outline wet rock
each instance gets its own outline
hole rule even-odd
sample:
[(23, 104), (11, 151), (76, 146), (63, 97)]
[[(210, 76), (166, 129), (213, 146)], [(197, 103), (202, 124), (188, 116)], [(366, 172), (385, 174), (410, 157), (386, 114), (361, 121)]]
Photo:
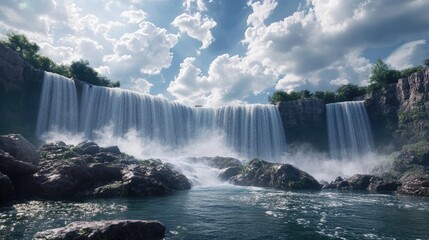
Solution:
[(8, 201), (12, 199), (13, 199), (15, 193), (13, 184), (12, 183), (12, 182), (7, 175), (5, 175), (0, 172), (0, 203)]
[(191, 188), (191, 184), (185, 176), (172, 169), (170, 166), (161, 164), (152, 166), (132, 165), (123, 171), (123, 183), (122, 192), (123, 196), (143, 196), (162, 195), (170, 192), (174, 190), (185, 190)]
[(36, 150), (34, 146), (20, 134), (11, 134), (7, 135), (0, 135), (0, 147), (3, 151), (7, 152), (12, 156), (19, 161), (35, 165), (39, 164), (39, 155)]
[(88, 165), (88, 170), (92, 178), (95, 182), (104, 183), (121, 180), (122, 176), (121, 169), (120, 167), (113, 166), (109, 166), (104, 164), (98, 163), (92, 163)]
[(9, 176), (22, 175), (29, 175), (33, 174), (38, 171), (38, 167), (37, 167), (30, 163), (22, 161), (20, 161), (16, 159), (8, 153), (0, 149), (0, 171), (5, 174)]
[(422, 196), (429, 196), (429, 180), (427, 177), (415, 176), (412, 175), (405, 178), (402, 178), (401, 181), (402, 185), (398, 188), (398, 193), (409, 195)]
[(237, 185), (250, 186), (266, 187), (284, 190), (296, 190), (300, 189), (313, 190), (318, 190), (321, 188), (317, 180), (307, 173), (300, 170), (288, 164), (271, 163), (258, 159), (254, 159), (244, 166), (244, 167), (240, 174), (231, 179), (232, 183)]
[(164, 239), (165, 226), (161, 222), (157, 221), (133, 220), (115, 220), (113, 221), (81, 222), (74, 222), (64, 227), (60, 228), (52, 229), (36, 233), (33, 238), (36, 240), (70, 240), (82, 239), (93, 240), (129, 240)]
[(98, 153), (100, 149), (100, 147), (96, 145), (92, 145), (88, 146), (84, 148), (83, 147), (82, 154), (86, 154), (91, 155)]
[(242, 169), (242, 167), (238, 166), (234, 166), (232, 167), (225, 168), (224, 170), (220, 171), (222, 172), (217, 177), (223, 181), (227, 181), (233, 177), (234, 177), (239, 174)]
[(374, 177), (373, 175), (363, 174), (356, 174), (351, 177), (347, 178), (347, 180), (351, 188), (355, 190), (366, 190), (370, 184), (370, 180)]
[(103, 152), (110, 153), (118, 155), (122, 153), (121, 152), (119, 148), (117, 147), (119, 146), (108, 146), (110, 147), (102, 148), (101, 147), (100, 152)]
[(396, 191), (401, 184), (399, 181), (389, 179), (385, 179), (378, 177), (374, 177), (372, 178), (371, 178), (369, 186), (366, 188), (370, 191), (377, 192), (391, 192)]

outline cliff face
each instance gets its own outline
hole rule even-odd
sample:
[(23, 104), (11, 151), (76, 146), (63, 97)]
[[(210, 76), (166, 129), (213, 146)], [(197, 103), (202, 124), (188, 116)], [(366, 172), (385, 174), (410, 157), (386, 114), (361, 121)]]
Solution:
[(327, 150), (328, 148), (326, 117), (326, 111), (325, 104), (322, 100), (314, 99), (302, 99), (304, 100), (299, 100), (280, 102), (277, 104), (281, 117), (287, 141), (289, 145), (305, 143), (309, 143), (316, 148), (320, 150)]
[(380, 145), (384, 145), (388, 143), (393, 143), (398, 147), (410, 143), (414, 143), (421, 140), (429, 141), (429, 67), (426, 67), (423, 71), (414, 73), (407, 78), (401, 79), (396, 84), (392, 84), (373, 93), (367, 96), (366, 103), (367, 108), (374, 134), (375, 139)]
[(15, 133), (20, 133), (30, 140), (35, 140), (34, 134), (41, 88), (44, 71), (35, 69), (29, 64), (17, 53), (1, 45), (0, 46), (0, 134)]

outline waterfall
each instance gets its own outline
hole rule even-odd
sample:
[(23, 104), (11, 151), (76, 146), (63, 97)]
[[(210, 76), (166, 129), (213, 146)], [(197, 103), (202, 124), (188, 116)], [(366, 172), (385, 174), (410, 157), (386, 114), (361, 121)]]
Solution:
[(108, 88), (83, 84), (82, 91), (78, 103), (76, 95), (76, 89), (72, 80), (54, 74), (46, 73), (43, 87), (39, 113), (37, 133), (40, 137), (44, 132), (53, 130), (79, 132), (89, 139), (94, 139), (98, 130), (108, 127), (114, 136), (120, 137), (134, 129), (142, 139), (148, 139), (164, 146), (168, 146), (174, 149), (198, 140), (201, 134), (212, 135), (219, 132), (223, 137), (226, 145), (243, 157), (258, 157), (266, 159), (274, 159), (279, 157), (286, 151), (286, 142), (280, 116), (276, 107), (271, 105), (250, 105), (230, 106), (215, 108), (190, 107), (160, 98), (128, 90), (113, 88)]
[(39, 138), (44, 132), (51, 131), (65, 131), (73, 133), (77, 132), (78, 128), (78, 103), (76, 89), (74, 81), (60, 75), (53, 73), (45, 72), (44, 74), (42, 92), (40, 100), (36, 130), (36, 134)]
[(359, 157), (370, 151), (373, 145), (373, 139), (368, 117), (363, 101), (354, 101), (350, 102), (346, 102), (326, 104), (329, 143), (330, 153), (331, 157), (338, 159), (351, 159)]

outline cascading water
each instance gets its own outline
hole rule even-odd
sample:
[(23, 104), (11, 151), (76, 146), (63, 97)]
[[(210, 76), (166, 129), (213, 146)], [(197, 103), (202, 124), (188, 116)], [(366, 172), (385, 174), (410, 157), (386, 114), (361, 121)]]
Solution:
[(46, 131), (56, 130), (83, 133), (88, 139), (93, 139), (97, 131), (105, 127), (110, 127), (114, 136), (120, 137), (132, 130), (136, 130), (138, 137), (143, 139), (153, 141), (163, 146), (169, 146), (174, 149), (184, 146), (196, 139), (201, 139), (201, 134), (219, 133), (224, 136), (225, 144), (242, 157), (257, 157), (271, 160), (280, 157), (286, 149), (286, 142), (280, 116), (276, 107), (268, 105), (258, 105), (230, 106), (218, 108), (192, 108), (160, 98), (127, 90), (94, 86), (84, 84), (80, 100), (78, 105), (76, 90), (72, 80), (54, 74), (46, 73), (40, 106), (37, 133), (39, 137)]
[(45, 72), (44, 75), (42, 91), (39, 108), (36, 130), (36, 135), (40, 137), (44, 132), (51, 131), (65, 131), (73, 133), (77, 132), (78, 128), (78, 100), (74, 81), (60, 75), (53, 73)]
[(369, 120), (367, 114), (363, 101), (354, 101), (350, 102), (344, 102), (328, 104), (326, 106), (329, 142), (330, 154), (332, 158), (341, 159), (350, 159), (357, 158), (367, 153), (372, 149), (373, 141)]

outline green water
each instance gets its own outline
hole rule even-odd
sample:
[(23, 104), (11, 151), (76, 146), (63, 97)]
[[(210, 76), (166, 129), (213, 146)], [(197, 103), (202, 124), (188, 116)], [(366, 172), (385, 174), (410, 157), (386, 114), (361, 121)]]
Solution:
[(166, 239), (429, 239), (429, 198), (424, 198), (379, 194), (371, 194), (363, 192), (342, 192), (332, 191), (310, 192), (287, 192), (255, 188), (221, 185), (209, 187), (198, 187), (188, 191), (182, 191), (163, 197), (95, 200), (78, 202), (36, 201), (20, 203), (11, 206), (0, 208), (0, 239), (30, 239), (38, 231), (63, 226), (68, 223), (79, 220), (136, 219), (156, 219), (166, 224)]

